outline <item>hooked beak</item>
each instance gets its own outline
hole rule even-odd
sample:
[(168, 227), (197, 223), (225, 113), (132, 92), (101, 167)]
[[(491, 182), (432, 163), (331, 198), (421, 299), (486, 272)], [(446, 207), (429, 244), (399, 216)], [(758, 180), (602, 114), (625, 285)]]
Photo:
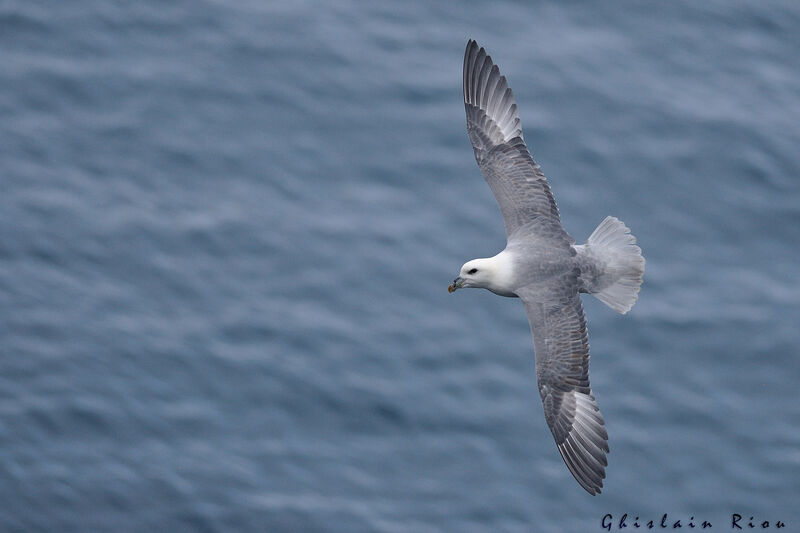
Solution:
[(464, 279), (460, 277), (457, 277), (453, 282), (452, 284), (448, 286), (448, 292), (451, 293), (455, 292), (457, 289), (462, 288), (464, 281)]

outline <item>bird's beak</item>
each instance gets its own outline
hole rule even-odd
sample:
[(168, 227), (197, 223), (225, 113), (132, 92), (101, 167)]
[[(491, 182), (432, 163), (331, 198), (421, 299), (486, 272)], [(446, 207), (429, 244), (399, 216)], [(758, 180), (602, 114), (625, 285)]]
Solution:
[(464, 281), (464, 279), (460, 277), (457, 277), (453, 282), (452, 284), (448, 286), (448, 292), (451, 293), (460, 288), (462, 288)]

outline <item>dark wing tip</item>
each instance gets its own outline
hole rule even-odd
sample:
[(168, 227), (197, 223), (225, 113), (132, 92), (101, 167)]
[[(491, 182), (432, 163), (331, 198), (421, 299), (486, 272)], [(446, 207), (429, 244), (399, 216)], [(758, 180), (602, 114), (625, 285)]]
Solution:
[(466, 45), (463, 67), (463, 98), (467, 109), (468, 127), (479, 128), (489, 137), (490, 145), (500, 144), (522, 135), (522, 128), (513, 93), (505, 77), (500, 73), (500, 69), (493, 61), (491, 56), (471, 38)]
[(600, 494), (605, 477), (605, 456), (602, 463), (597, 460), (592, 456), (592, 452), (587, 452), (571, 434), (565, 442), (558, 446), (559, 451), (565, 464), (583, 489), (592, 495)]
[(594, 398), (591, 394), (576, 393), (574, 395), (576, 402), (574, 415), (569, 432), (561, 442), (557, 442), (559, 451), (568, 468), (580, 485), (592, 495), (599, 494), (603, 485), (607, 463), (605, 454), (609, 452), (605, 423)]

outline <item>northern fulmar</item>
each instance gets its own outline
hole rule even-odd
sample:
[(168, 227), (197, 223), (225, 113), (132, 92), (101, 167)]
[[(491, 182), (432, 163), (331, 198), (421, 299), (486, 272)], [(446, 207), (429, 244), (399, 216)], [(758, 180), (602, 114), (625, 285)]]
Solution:
[(517, 107), (512, 91), (489, 55), (472, 39), (466, 46), (463, 68), (463, 94), (466, 111), (467, 129), (477, 163), (500, 207), (507, 237), (506, 248), (494, 257), (474, 259), (462, 265), (459, 275), (448, 288), (450, 292), (469, 287), (487, 289), (501, 296), (519, 297), (525, 306), (533, 338), (536, 374), (545, 417), (565, 464), (581, 486), (592, 495), (601, 492), (607, 464), (608, 438), (604, 420), (589, 385), (589, 344), (580, 293), (592, 294), (617, 312), (625, 314), (636, 302), (644, 272), (645, 262), (635, 238), (622, 221), (606, 216), (583, 245), (577, 245), (562, 225), (556, 203), (545, 176), (525, 145)]

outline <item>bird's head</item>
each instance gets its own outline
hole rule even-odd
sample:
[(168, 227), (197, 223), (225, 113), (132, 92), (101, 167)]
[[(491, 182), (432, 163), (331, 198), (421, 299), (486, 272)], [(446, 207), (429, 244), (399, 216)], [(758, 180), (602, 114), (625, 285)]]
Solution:
[(469, 261), (462, 266), (459, 275), (447, 289), (451, 293), (458, 289), (471, 287), (474, 288), (489, 288), (492, 284), (495, 273), (495, 266), (489, 257), (489, 259), (476, 259)]

